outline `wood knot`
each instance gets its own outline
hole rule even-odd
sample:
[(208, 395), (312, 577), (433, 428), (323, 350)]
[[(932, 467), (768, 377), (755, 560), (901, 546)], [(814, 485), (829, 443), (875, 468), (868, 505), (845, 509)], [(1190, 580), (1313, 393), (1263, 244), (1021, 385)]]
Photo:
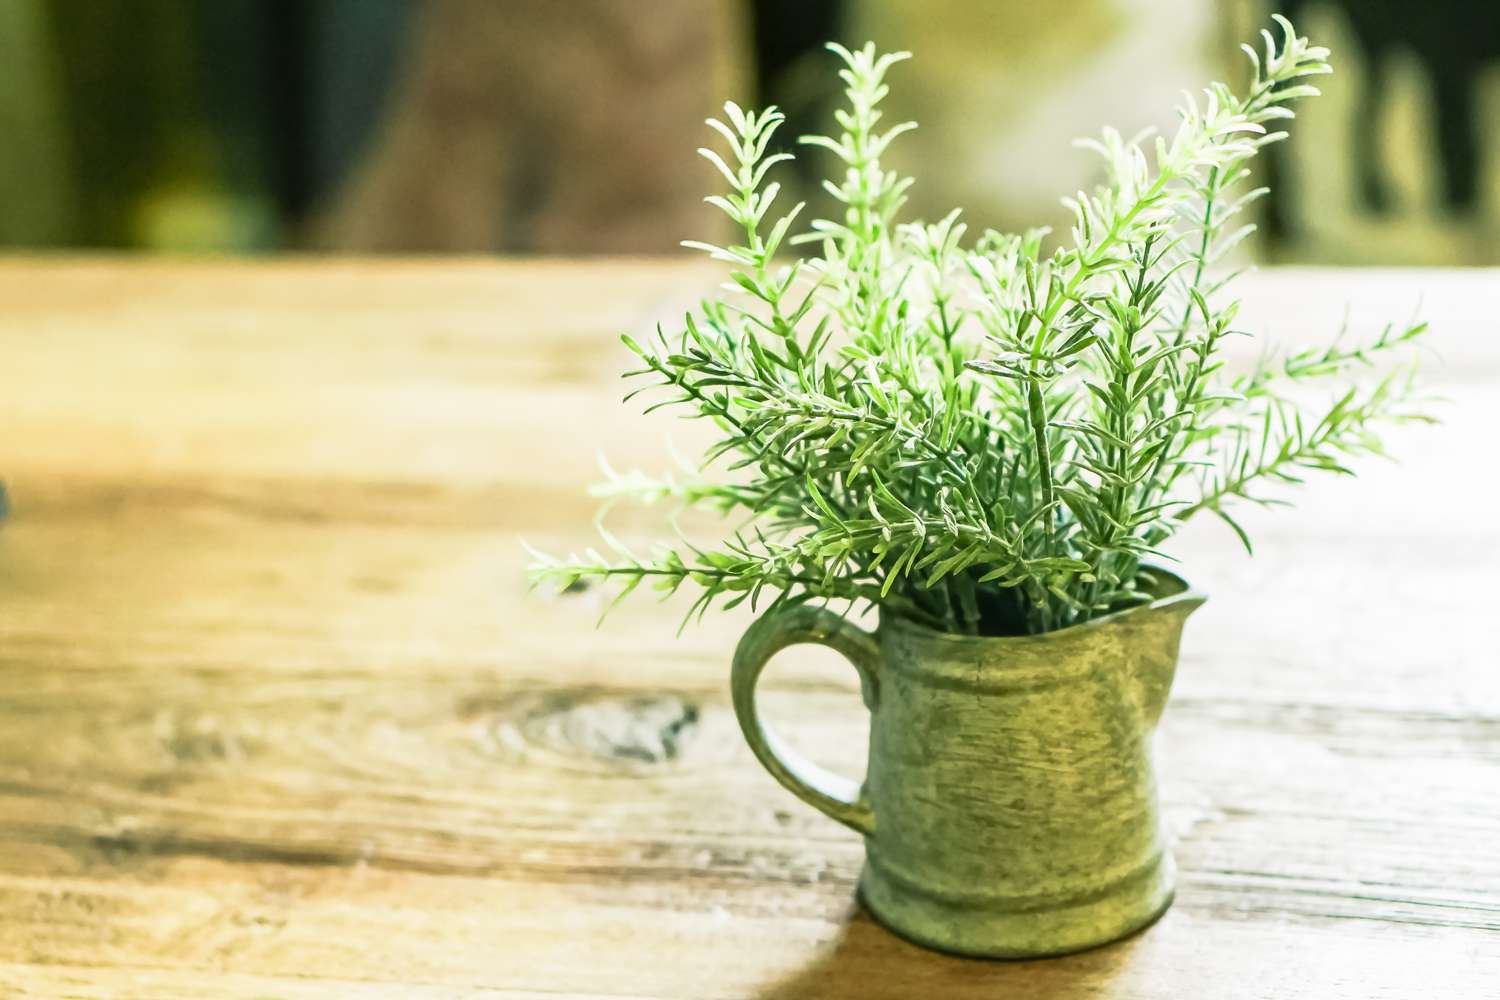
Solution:
[(153, 721), (154, 733), (160, 746), (174, 765), (204, 765), (239, 761), (254, 751), (253, 742), (232, 723), (212, 714), (190, 715), (162, 710), (157, 713)]
[(525, 693), (493, 707), (500, 718), (494, 723), (497, 738), (531, 758), (551, 758), (561, 766), (583, 767), (590, 770), (636, 772), (678, 762), (698, 730), (700, 714), (697, 704), (671, 692), (623, 693), (601, 689), (572, 689)]

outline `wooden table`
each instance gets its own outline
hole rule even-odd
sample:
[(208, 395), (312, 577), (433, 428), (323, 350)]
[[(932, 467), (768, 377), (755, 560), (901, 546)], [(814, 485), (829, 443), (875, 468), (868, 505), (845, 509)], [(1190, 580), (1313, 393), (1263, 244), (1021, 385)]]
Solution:
[[(649, 420), (618, 404), (619, 332), (681, 310), (718, 277), (697, 265), (642, 263), (157, 263), (15, 259), (0, 265), (0, 465), (12, 506), (0, 543), (0, 994), (7, 997), (836, 998), (1130, 998), (1178, 1000), (1500, 997), (1500, 363), (1500, 273), (1272, 271), (1249, 283), (1244, 321), (1287, 340), (1330, 333), (1348, 302), (1355, 331), (1426, 300), (1447, 424), (1390, 436), (1405, 464), (1365, 464), (1361, 481), (1317, 480), (1293, 512), (1246, 518), (1260, 545), (1248, 560), (1219, 526), (1195, 526), (1177, 547), (1212, 602), (1190, 622), (1163, 743), (1164, 793), (1183, 870), (1177, 904), (1159, 925), (1131, 941), (1063, 960), (1004, 965), (939, 957), (889, 937), (852, 903), (860, 842), (779, 789), (743, 748), (726, 701), (726, 661), (745, 617), (721, 616), (674, 639), (680, 609), (638, 600), (595, 630), (598, 596), (527, 594), (518, 536), (557, 549), (589, 538), (595, 454), (656, 470), (671, 461), (661, 428), (690, 451), (694, 425)], [(865, 728), (852, 674), (816, 649), (778, 661), (766, 709), (811, 754), (858, 774)], [(622, 534), (643, 534), (656, 514), (620, 510), (611, 521)]]

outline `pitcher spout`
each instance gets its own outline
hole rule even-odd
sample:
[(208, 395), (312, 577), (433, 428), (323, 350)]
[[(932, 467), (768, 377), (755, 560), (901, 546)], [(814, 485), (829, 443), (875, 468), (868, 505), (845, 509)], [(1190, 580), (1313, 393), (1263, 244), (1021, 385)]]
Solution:
[(1206, 596), (1190, 588), (1187, 583), (1174, 575), (1157, 570), (1152, 572), (1158, 582), (1156, 599), (1148, 604), (1123, 613), (1121, 624), (1133, 631), (1128, 647), (1134, 651), (1130, 659), (1130, 679), (1144, 722), (1154, 727), (1164, 711), (1176, 671), (1183, 626), (1188, 616), (1206, 601)]

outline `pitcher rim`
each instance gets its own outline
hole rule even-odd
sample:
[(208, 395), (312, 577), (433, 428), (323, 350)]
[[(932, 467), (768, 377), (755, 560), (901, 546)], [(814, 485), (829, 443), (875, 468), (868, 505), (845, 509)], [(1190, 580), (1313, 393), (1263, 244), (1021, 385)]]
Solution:
[(975, 635), (947, 632), (927, 626), (908, 617), (882, 608), (879, 623), (880, 632), (890, 628), (926, 640), (959, 644), (1026, 645), (1083, 636), (1120, 623), (1132, 617), (1187, 604), (1191, 610), (1207, 601), (1207, 595), (1193, 587), (1182, 576), (1157, 566), (1142, 566), (1142, 571), (1153, 575), (1170, 591), (1148, 602), (1119, 610), (1090, 620), (1047, 632), (1019, 635)]

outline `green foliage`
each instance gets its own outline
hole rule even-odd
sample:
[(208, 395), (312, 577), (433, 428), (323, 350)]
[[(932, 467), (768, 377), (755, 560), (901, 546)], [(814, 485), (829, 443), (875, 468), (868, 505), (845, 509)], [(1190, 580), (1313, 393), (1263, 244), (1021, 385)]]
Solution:
[[(828, 46), (842, 61), (849, 105), (835, 113), (838, 135), (802, 137), (833, 156), (836, 178), (824, 184), (843, 212), (793, 233), (802, 205), (778, 215), (772, 168), (790, 154), (770, 151), (783, 116), (725, 105), (726, 121), (708, 122), (727, 142), (728, 155), (699, 150), (724, 176), (729, 193), (710, 199), (744, 234), (734, 246), (686, 243), (729, 265), (729, 292), (686, 316), (681, 330), (626, 344), (641, 362), (630, 375), (657, 392), (649, 410), (672, 407), (712, 422), (722, 434), (706, 456), (702, 482), (615, 476), (605, 492), (704, 505), (743, 517), (743, 526), (716, 552), (681, 543), (642, 558), (607, 537), (613, 556), (536, 557), (534, 576), (563, 584), (615, 580), (626, 594), (644, 582), (668, 593), (695, 584), (693, 613), (765, 597), (778, 602), (822, 600), (875, 604), (953, 633), (1014, 634), (1060, 629), (1139, 600), (1140, 566), (1191, 516), (1211, 511), (1250, 543), (1230, 512), (1236, 502), (1277, 503), (1264, 489), (1298, 482), (1305, 471), (1347, 472), (1348, 458), (1380, 449), (1372, 428), (1382, 421), (1414, 419), (1409, 378), (1388, 377), (1371, 389), (1341, 388), (1326, 409), (1305, 414), (1300, 390), (1414, 341), (1423, 325), (1388, 329), (1372, 342), (1268, 358), (1250, 374), (1231, 379), (1222, 370), (1221, 347), (1235, 331), (1234, 277), (1215, 265), (1253, 229), (1241, 216), (1264, 189), (1247, 189), (1253, 155), (1286, 134), (1272, 128), (1292, 115), (1288, 102), (1318, 93), (1305, 80), (1328, 71), (1327, 55), (1278, 17), (1283, 38), (1264, 34), (1264, 52), (1246, 48), (1254, 75), (1244, 98), (1219, 83), (1184, 103), (1177, 132), (1148, 146), (1110, 130), (1084, 144), (1103, 158), (1107, 182), (1066, 200), (1075, 224), (1059, 247), (1044, 250), (1045, 230), (1013, 235), (986, 232), (970, 245), (956, 210), (936, 224), (896, 223), (910, 181), (881, 166), (882, 153), (911, 123), (881, 129), (886, 72), (908, 56)], [(782, 261), (794, 244), (816, 252)]]

